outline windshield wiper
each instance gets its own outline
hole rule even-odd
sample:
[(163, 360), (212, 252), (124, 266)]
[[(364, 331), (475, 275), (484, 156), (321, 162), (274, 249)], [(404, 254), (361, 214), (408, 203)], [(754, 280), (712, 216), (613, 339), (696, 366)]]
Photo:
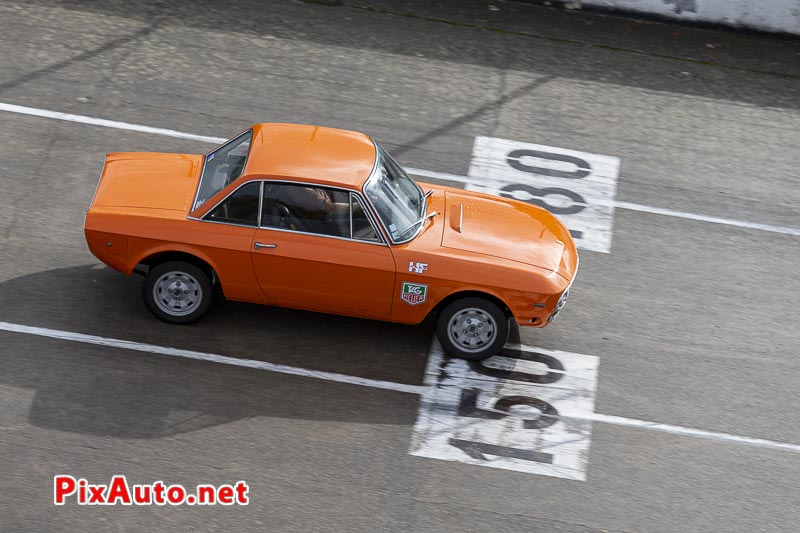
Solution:
[(432, 189), (430, 190), (429, 190), (424, 194), (424, 198), (426, 199), (431, 196), (434, 192), (434, 190)]
[(438, 213), (434, 211), (434, 212), (427, 214), (397, 234), (397, 237), (400, 237), (416, 226), (426, 221), (427, 219), (435, 217)]

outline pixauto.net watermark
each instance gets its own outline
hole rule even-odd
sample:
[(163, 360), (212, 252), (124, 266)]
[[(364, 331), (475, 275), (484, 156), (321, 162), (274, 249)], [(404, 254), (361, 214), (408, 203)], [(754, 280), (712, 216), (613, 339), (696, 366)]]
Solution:
[(108, 484), (89, 484), (86, 479), (65, 475), (55, 475), (54, 480), (54, 505), (64, 505), (68, 501), (73, 501), (79, 505), (190, 505), (249, 505), (249, 487), (245, 481), (238, 481), (232, 485), (224, 484), (219, 485), (203, 484), (196, 485), (193, 490), (187, 490), (183, 485), (177, 484), (168, 485), (161, 481), (145, 484), (129, 485), (124, 475), (114, 475)]

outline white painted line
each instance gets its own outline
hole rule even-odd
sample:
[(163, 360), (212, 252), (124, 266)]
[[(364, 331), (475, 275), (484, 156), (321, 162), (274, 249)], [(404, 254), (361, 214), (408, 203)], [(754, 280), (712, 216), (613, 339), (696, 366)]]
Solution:
[(9, 332), (29, 334), (44, 337), (149, 353), (243, 367), (278, 373), (318, 379), (374, 388), (414, 394), (421, 394), (425, 387), (363, 378), (335, 373), (311, 370), (256, 360), (243, 359), (208, 353), (180, 349), (65, 331), (23, 325), (5, 322), (0, 322), (0, 330)]
[[(338, 382), (406, 393), (421, 395), (426, 391), (427, 387), (375, 380), (334, 373), (317, 371), (259, 361), (166, 347), (149, 344), (24, 325), (5, 322), (0, 322), (0, 331), (26, 334), (157, 354), (251, 368), (273, 372)], [(696, 429), (595, 413), (584, 418), (592, 421), (611, 425), (624, 426), (707, 439), (762, 447), (800, 453), (800, 445)], [(527, 347), (529, 351), (534, 351), (532, 347)]]
[(158, 128), (85, 116), (10, 104), (0, 102), (0, 111), (4, 111), (53, 119), (86, 124), (110, 128), (126, 130), (158, 135), (194, 140), (211, 143), (219, 144), (228, 139), (191, 134), (168, 129)]
[[(168, 129), (158, 128), (85, 116), (10, 104), (0, 102), (0, 111), (3, 111), (105, 127), (194, 140), (216, 144), (223, 142), (228, 139), (223, 138), (197, 135)], [(616, 208), (706, 222), (796, 236), (800, 236), (800, 228), (788, 227), (715, 217), (625, 202), (613, 201), (608, 204)], [(485, 181), (470, 177), (406, 167), (406, 170), (413, 175), (468, 184), (485, 184)]]
[(724, 433), (714, 432), (691, 428), (664, 424), (595, 413), (588, 417), (593, 421), (612, 425), (632, 427), (663, 432), (673, 434), (753, 446), (790, 451), (800, 453), (800, 445), (780, 442), (770, 440), (740, 436)]
[(630, 210), (653, 214), (663, 215), (693, 220), (705, 222), (759, 230), (796, 236), (800, 236), (800, 228), (764, 224), (710, 216), (647, 206), (633, 203), (616, 201), (614, 207)]

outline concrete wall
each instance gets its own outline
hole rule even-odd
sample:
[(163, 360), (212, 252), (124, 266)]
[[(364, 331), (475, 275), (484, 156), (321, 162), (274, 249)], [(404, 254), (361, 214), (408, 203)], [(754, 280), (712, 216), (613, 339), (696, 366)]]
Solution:
[(565, 2), (573, 7), (586, 6), (616, 9), (633, 12), (640, 12), (689, 21), (710, 22), (767, 31), (790, 33), (800, 35), (800, 0), (574, 0)]

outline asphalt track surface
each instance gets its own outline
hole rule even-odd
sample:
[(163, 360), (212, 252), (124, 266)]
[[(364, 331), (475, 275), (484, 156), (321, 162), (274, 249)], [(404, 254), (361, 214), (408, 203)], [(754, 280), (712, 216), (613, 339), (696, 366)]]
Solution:
[[(140, 282), (101, 267), (83, 243), (82, 222), (105, 152), (140, 150), (203, 153), (209, 143), (5, 112), (0, 131), (0, 322), (138, 342), (410, 386), (411, 393), (0, 330), (0, 529), (7, 531), (105, 530), (414, 531), (796, 531), (800, 518), (800, 456), (797, 452), (595, 422), (587, 481), (574, 481), (411, 456), (408, 451), (432, 336), (426, 329), (220, 301), (199, 325), (173, 327), (153, 319), (140, 302)], [(9, 0), (0, 6), (0, 102), (225, 138), (258, 121), (302, 122), (366, 131), (381, 140), (406, 166), (465, 176), (475, 136), (491, 136), (621, 157), (617, 201), (789, 228), (800, 227), (800, 177), (796, 160), (800, 135), (800, 45), (788, 40), (561, 12), (533, 6), (473, 2), (436, 6), (358, 1), (338, 3), (28, 2)], [(523, 344), (599, 356), (596, 413), (800, 445), (799, 236), (617, 208), (611, 254), (584, 252), (570, 301), (553, 327), (520, 333)], [(120, 473), (133, 482), (249, 483), (251, 502), (247, 507), (54, 507), (52, 477), (63, 472), (101, 483)]]

